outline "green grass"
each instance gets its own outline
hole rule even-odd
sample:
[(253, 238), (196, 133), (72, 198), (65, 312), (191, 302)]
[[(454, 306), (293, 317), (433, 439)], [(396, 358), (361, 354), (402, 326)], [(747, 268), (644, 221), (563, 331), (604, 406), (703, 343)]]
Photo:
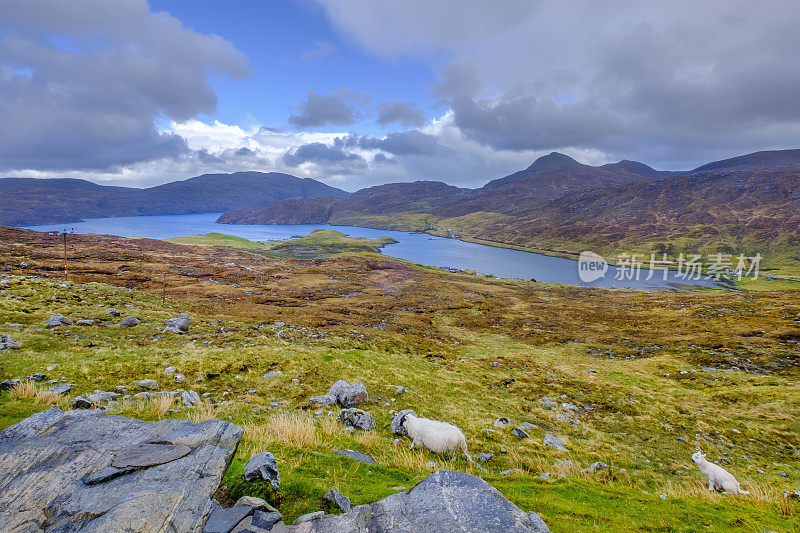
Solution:
[[(517, 320), (543, 321), (543, 329), (577, 322), (575, 316), (520, 310), (508, 302), (494, 309), (478, 306), (457, 315), (443, 307), (424, 314), (428, 332), (451, 340), (447, 344), (383, 333), (373, 341), (370, 329), (353, 323), (312, 338), (323, 327), (272, 326), (278, 316), (228, 316), (224, 310), (98, 283), (76, 284), (69, 290), (47, 280), (11, 276), (0, 292), (0, 323), (23, 323), (27, 328), (8, 330), (24, 347), (1, 352), (0, 379), (24, 376), (39, 371), (74, 384), (70, 397), (97, 389), (109, 390), (147, 378), (156, 379), (165, 391), (181, 386), (210, 394), (213, 407), (188, 409), (176, 404), (162, 414), (152, 406), (123, 403), (113, 412), (141, 418), (184, 417), (197, 421), (209, 416), (241, 424), (246, 432), (223, 483), (222, 499), (257, 494), (279, 505), (287, 519), (323, 508), (322, 494), (335, 487), (358, 504), (372, 502), (418, 482), (440, 467), (479, 474), (524, 510), (540, 512), (553, 531), (797, 531), (798, 503), (783, 500), (780, 490), (797, 488), (800, 396), (795, 366), (774, 375), (726, 370), (702, 371), (696, 359), (716, 356), (712, 340), (684, 350), (670, 334), (687, 320), (698, 320), (732, 352), (767, 351), (797, 356), (797, 348), (767, 337), (738, 337), (736, 331), (768, 328), (773, 307), (741, 303), (718, 304), (718, 292), (692, 295), (692, 310), (677, 309), (669, 299), (683, 296), (630, 294), (610, 297), (602, 309), (614, 332), (607, 342), (530, 342), (510, 336)], [(407, 438), (395, 447), (389, 427), (393, 410), (411, 407), (424, 416), (449, 421), (464, 429), (471, 452), (495, 451), (485, 474), (462, 460), (454, 461), (419, 450), (409, 451)], [(373, 399), (365, 408), (377, 419), (377, 431), (349, 434), (335, 424), (333, 407), (316, 416), (308, 398), (325, 392), (336, 379), (364, 382)], [(700, 445), (711, 459), (722, 459), (753, 496), (736, 498), (709, 494), (689, 456)], [(276, 454), (283, 482), (279, 493), (243, 480), (242, 466), (253, 452), (267, 450)], [(0, 424), (4, 427), (48, 406), (42, 399), (0, 393)], [(667, 346), (650, 356), (630, 360), (594, 357), (589, 348), (621, 350), (618, 341), (641, 336), (640, 344)], [(490, 299), (506, 288), (530, 286), (453, 276), (438, 292), (441, 297), (465, 279)], [(485, 433), (499, 415), (536, 424), (529, 439), (515, 439), (508, 429)], [(543, 409), (540, 397), (587, 406), (576, 427), (555, 417), (565, 409)], [(56, 312), (75, 318), (94, 318), (96, 326), (41, 329), (47, 317)], [(188, 310), (193, 320), (187, 335), (161, 335), (164, 319)], [(344, 447), (372, 454), (382, 466), (365, 465), (330, 453)], [(111, 307), (144, 320), (142, 325), (127, 330), (105, 312)], [(642, 305), (640, 301), (652, 302), (629, 322), (619, 322), (620, 305)], [(558, 434), (571, 451), (565, 453), (541, 445), (544, 432)], [(558, 288), (527, 297), (535, 305), (562, 298)], [(479, 328), (465, 317), (480, 318), (489, 313), (503, 328)], [(580, 471), (595, 460), (613, 465), (613, 470), (589, 474)], [(172, 364), (187, 380), (178, 386), (162, 370)], [(341, 237), (326, 233), (308, 236), (323, 244), (338, 243)], [(385, 385), (400, 384), (409, 390), (403, 396), (392, 393)], [(261, 378), (268, 370), (280, 370), (271, 381)], [(296, 341), (282, 340), (275, 334), (282, 329)], [(209, 372), (221, 374), (218, 378), (193, 381)], [(518, 468), (520, 475), (500, 476), (507, 468)], [(303, 313), (319, 312), (309, 300)], [(552, 473), (550, 482), (537, 478), (543, 471)], [(567, 459), (575, 463), (572, 468), (555, 465)], [(790, 317), (793, 307), (779, 311)]]
[(165, 240), (169, 242), (181, 244), (209, 246), (217, 246), (234, 248), (248, 250), (264, 250), (268, 248), (263, 244), (239, 237), (235, 236), (217, 233), (206, 233), (208, 234), (180, 237)]

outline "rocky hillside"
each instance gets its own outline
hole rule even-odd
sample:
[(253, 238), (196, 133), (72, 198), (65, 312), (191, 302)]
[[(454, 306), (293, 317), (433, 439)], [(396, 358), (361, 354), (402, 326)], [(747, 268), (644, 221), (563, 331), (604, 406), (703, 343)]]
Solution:
[(104, 186), (82, 180), (68, 179), (30, 179), (12, 178), (0, 179), (0, 193), (4, 201), (0, 205), (0, 225), (28, 225), (74, 221), (85, 218), (218, 212), (244, 208), (262, 208), (276, 201), (289, 198), (311, 198), (321, 196), (341, 198), (348, 196), (346, 192), (311, 179), (303, 179), (280, 173), (239, 172), (231, 174), (208, 174), (144, 189)]
[(494, 181), (478, 189), (460, 189), (433, 181), (386, 185), (360, 190), (347, 199), (277, 202), (267, 208), (242, 214), (226, 213), (219, 221), (230, 223), (281, 223), (297, 212), (313, 212), (308, 222), (359, 225), (382, 228), (426, 231), (445, 236), (452, 235), (539, 250), (576, 253), (588, 247), (608, 254), (626, 251), (683, 253), (762, 253), (776, 267), (786, 267), (789, 273), (800, 275), (800, 149), (752, 154), (708, 164), (687, 172), (660, 172), (640, 163), (627, 161), (595, 167), (584, 165), (564, 155), (554, 153), (538, 159), (529, 168)]

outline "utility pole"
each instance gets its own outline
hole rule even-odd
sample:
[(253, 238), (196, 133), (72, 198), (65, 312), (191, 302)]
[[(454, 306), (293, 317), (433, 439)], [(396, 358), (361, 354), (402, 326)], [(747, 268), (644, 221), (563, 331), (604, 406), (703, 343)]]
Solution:
[(67, 243), (67, 235), (75, 230), (67, 231), (66, 229), (62, 232), (63, 242), (63, 249), (64, 271), (64, 276), (65, 282), (68, 282), (68, 266)]

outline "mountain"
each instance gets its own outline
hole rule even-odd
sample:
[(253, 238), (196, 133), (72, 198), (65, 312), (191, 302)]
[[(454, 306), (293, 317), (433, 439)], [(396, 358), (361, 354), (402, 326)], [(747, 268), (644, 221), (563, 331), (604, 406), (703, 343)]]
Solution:
[(470, 189), (463, 189), (434, 181), (417, 181), (408, 183), (392, 183), (362, 189), (346, 198), (341, 199), (320, 197), (306, 200), (289, 199), (276, 202), (262, 209), (248, 209), (225, 213), (217, 221), (221, 223), (270, 224), (326, 223), (331, 222), (343, 224), (345, 217), (367, 215), (390, 215), (400, 213), (438, 213), (442, 207), (458, 201)]
[(789, 149), (787, 150), (761, 151), (752, 153), (706, 164), (691, 171), (693, 173), (705, 172), (715, 170), (737, 169), (742, 170), (764, 168), (777, 168), (796, 167), (800, 162), (800, 149)]
[[(343, 224), (430, 232), (535, 249), (572, 253), (590, 249), (611, 254), (636, 249), (649, 251), (751, 253), (769, 251), (772, 258), (794, 264), (800, 269), (800, 150), (761, 152), (704, 165), (688, 172), (657, 171), (641, 163), (626, 160), (596, 167), (580, 163), (558, 152), (539, 158), (526, 169), (488, 183), (479, 189), (461, 189), (438, 182), (398, 183), (364, 189), (345, 199), (284, 200), (248, 213), (248, 219), (265, 223), (287, 223), (297, 212), (314, 213), (309, 222)], [(239, 224), (245, 219), (235, 213), (225, 213), (220, 221)]]
[(0, 192), (4, 201), (0, 205), (0, 225), (27, 225), (73, 221), (85, 218), (218, 212), (244, 208), (262, 208), (276, 201), (289, 198), (311, 198), (321, 196), (345, 198), (349, 193), (308, 178), (303, 179), (282, 173), (238, 172), (231, 174), (208, 174), (144, 189), (105, 186), (78, 179), (35, 179), (13, 178), (0, 179)]

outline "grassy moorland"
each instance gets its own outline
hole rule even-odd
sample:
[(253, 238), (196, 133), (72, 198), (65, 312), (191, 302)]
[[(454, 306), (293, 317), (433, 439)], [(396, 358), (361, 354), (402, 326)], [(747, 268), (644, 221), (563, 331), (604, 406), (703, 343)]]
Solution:
[[(321, 259), (267, 257), (260, 251), (103, 236), (72, 236), (69, 252), (69, 287), (63, 286), (63, 257), (57, 237), (0, 227), (0, 331), (11, 334), (23, 347), (0, 354), (0, 379), (22, 377), (38, 371), (73, 384), (68, 398), (52, 398), (43, 382), (0, 393), (0, 422), (3, 427), (52, 404), (67, 408), (71, 396), (125, 385), (133, 394), (137, 380), (155, 378), (163, 390), (190, 389), (208, 395), (206, 404), (188, 410), (168, 396), (140, 402), (122, 401), (108, 411), (143, 418), (229, 419), (246, 430), (219, 497), (232, 500), (243, 494), (266, 495), (289, 518), (323, 507), (322, 494), (335, 487), (357, 503), (371, 502), (417, 482), (438, 468), (454, 468), (481, 476), (523, 509), (539, 511), (553, 531), (798, 531), (799, 503), (781, 492), (800, 489), (800, 291), (643, 292), (581, 288), (447, 273), (370, 253), (338, 255)], [(395, 444), (389, 425), (393, 410), (412, 408), (422, 415), (452, 422), (464, 429), (471, 453), (494, 451), (485, 472), (469, 464)], [(332, 407), (317, 416), (308, 398), (324, 393), (336, 379), (364, 382), (372, 398), (365, 408), (378, 420), (375, 432), (347, 433), (336, 424)], [(697, 446), (733, 473), (751, 495), (734, 497), (707, 493), (705, 480), (689, 459)], [(274, 451), (281, 470), (281, 493), (243, 482), (242, 465), (254, 451)], [(164, 320), (186, 310), (193, 320), (186, 335), (162, 334)], [(526, 440), (492, 424), (499, 416), (535, 425)], [(43, 327), (53, 313), (95, 320), (95, 326)], [(344, 447), (373, 454), (381, 466), (365, 465), (330, 453)], [(107, 311), (110, 307), (143, 320), (142, 325), (123, 329)], [(569, 451), (542, 446), (544, 433), (560, 436)], [(174, 365), (187, 379), (179, 385), (162, 370)], [(598, 460), (611, 466), (593, 473), (581, 471)], [(386, 385), (403, 385), (408, 391), (401, 395)], [(6, 329), (5, 323), (23, 324), (23, 328)], [(544, 409), (543, 396), (555, 403)]]

